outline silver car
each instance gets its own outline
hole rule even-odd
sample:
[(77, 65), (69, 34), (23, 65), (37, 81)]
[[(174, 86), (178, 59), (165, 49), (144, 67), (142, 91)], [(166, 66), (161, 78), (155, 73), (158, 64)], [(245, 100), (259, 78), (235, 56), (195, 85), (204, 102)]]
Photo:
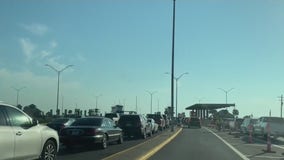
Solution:
[(56, 131), (46, 126), (38, 124), (38, 121), (33, 119), (19, 109), (13, 106), (4, 103), (0, 103), (0, 159), (3, 160), (14, 159), (29, 160), (33, 159), (50, 160), (55, 160), (57, 153), (59, 149), (59, 139), (58, 135)]

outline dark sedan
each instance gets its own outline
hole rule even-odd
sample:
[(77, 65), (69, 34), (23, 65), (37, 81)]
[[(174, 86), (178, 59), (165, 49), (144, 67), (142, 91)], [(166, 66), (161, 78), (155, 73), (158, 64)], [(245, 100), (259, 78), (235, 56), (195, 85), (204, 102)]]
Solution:
[(59, 133), (61, 129), (65, 128), (66, 127), (71, 125), (75, 120), (75, 118), (58, 118), (56, 119), (55, 119), (51, 122), (47, 124), (47, 126), (55, 130)]
[(114, 121), (108, 118), (102, 117), (93, 117), (91, 118), (81, 118), (72, 123), (71, 126), (65, 128), (61, 130), (60, 135), (60, 142), (68, 148), (69, 148), (73, 145), (80, 144), (97, 144), (103, 149), (107, 148), (108, 143), (111, 142), (116, 142), (120, 145), (123, 141), (123, 138), (122, 131), (120, 128), (115, 125)]

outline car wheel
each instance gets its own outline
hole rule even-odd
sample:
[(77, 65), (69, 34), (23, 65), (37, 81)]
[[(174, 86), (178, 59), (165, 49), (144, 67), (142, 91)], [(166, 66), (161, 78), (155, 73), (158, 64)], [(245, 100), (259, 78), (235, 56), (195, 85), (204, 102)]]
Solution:
[(53, 140), (48, 140), (44, 145), (41, 155), (40, 160), (56, 160), (57, 151), (57, 147), (55, 143), (56, 142), (51, 141)]
[(104, 134), (102, 139), (101, 146), (102, 149), (106, 149), (107, 147), (107, 136)]
[(117, 142), (118, 144), (122, 144), (123, 142), (123, 137), (122, 133), (119, 137), (119, 138)]

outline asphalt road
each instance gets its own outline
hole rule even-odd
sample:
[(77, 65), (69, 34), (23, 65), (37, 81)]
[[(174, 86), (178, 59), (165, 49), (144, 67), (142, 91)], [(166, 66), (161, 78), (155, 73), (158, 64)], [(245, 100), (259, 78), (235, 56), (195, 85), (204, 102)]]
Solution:
[(194, 129), (184, 128), (180, 134), (163, 148), (151, 157), (148, 159), (153, 160), (160, 160), (187, 159), (210, 160), (242, 160), (242, 158), (217, 137), (214, 134), (203, 128), (199, 129)]

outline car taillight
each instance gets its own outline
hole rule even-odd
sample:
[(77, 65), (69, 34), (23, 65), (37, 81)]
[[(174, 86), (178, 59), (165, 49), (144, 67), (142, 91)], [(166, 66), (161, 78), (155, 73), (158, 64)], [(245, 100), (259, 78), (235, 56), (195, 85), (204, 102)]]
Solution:
[(85, 135), (90, 136), (92, 136), (96, 135), (96, 129), (89, 129), (85, 131)]

